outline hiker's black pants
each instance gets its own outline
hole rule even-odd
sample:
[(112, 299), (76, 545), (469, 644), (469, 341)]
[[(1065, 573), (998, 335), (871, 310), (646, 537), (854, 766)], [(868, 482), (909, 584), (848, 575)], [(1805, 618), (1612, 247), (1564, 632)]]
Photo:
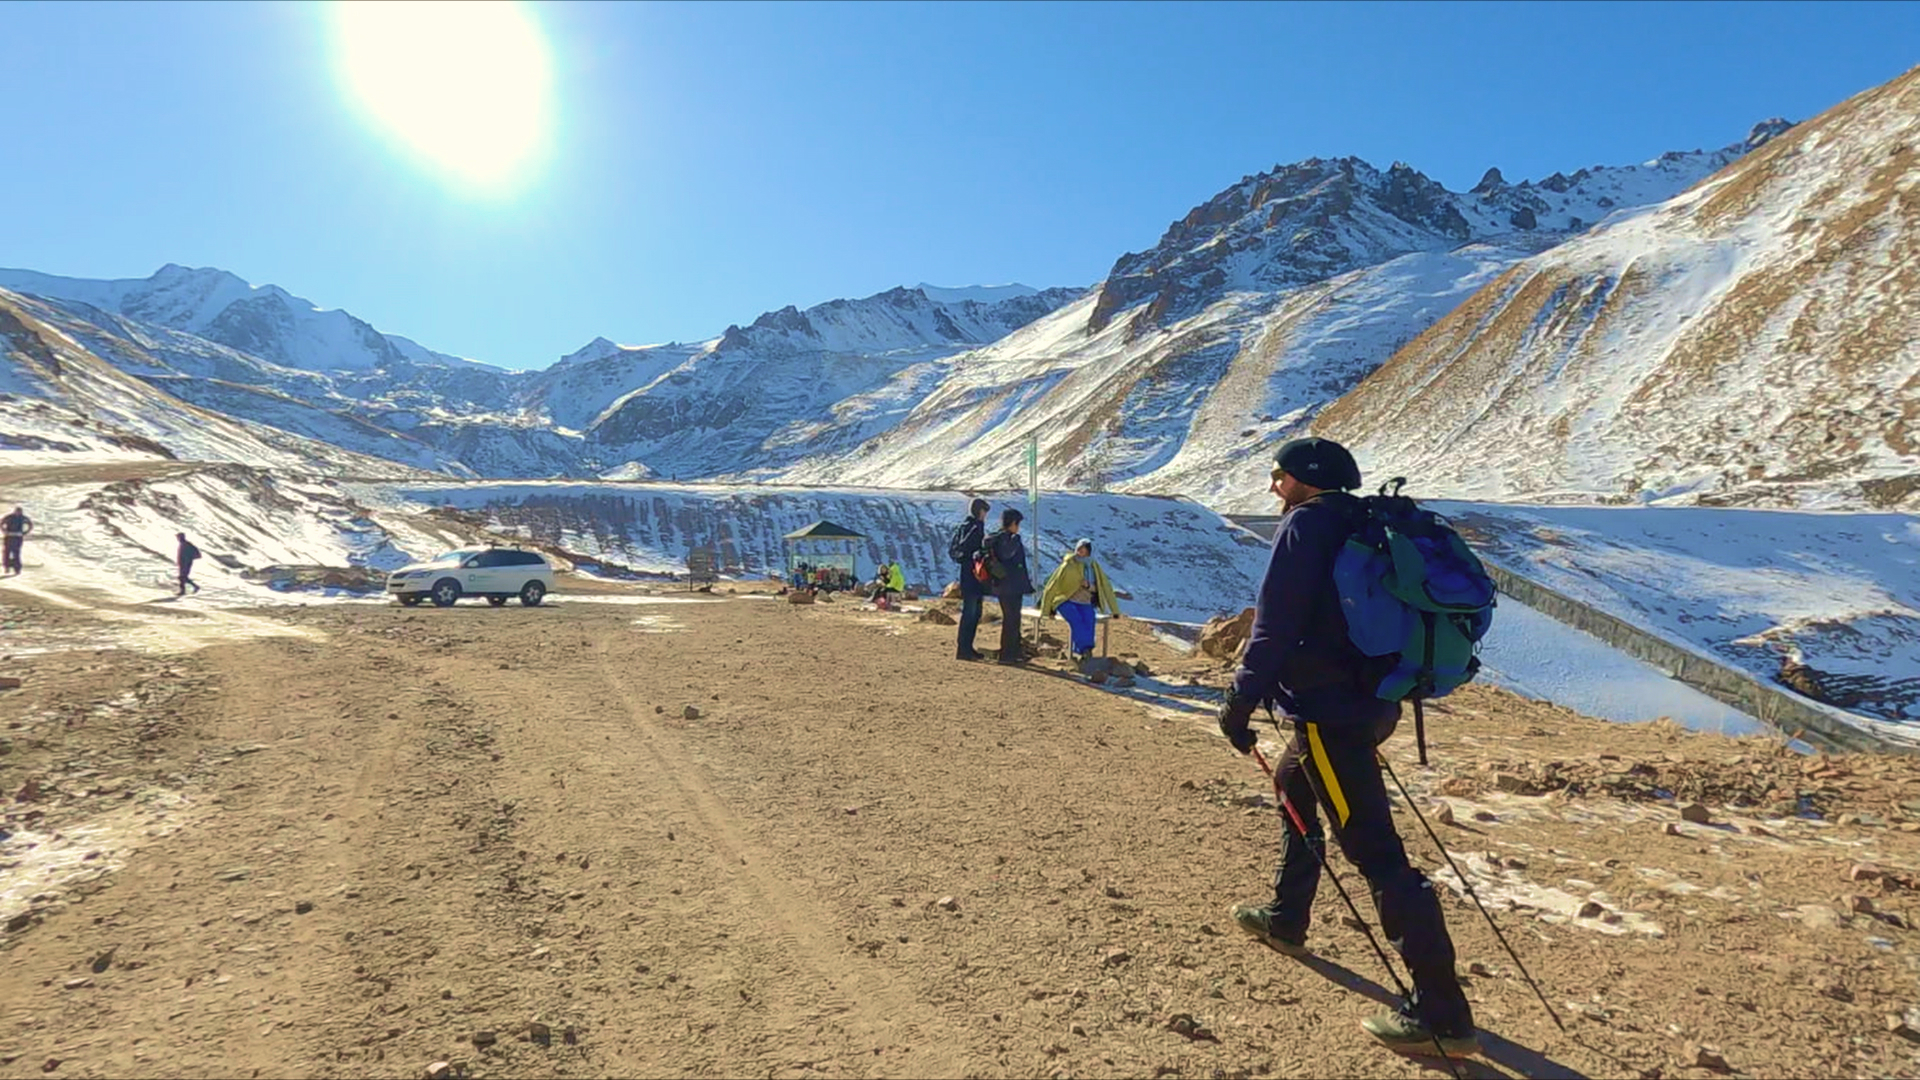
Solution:
[(973, 657), (976, 653), (975, 640), (983, 613), (983, 596), (978, 593), (963, 591), (960, 616), (958, 626), (957, 657), (963, 659)]
[(1024, 593), (996, 593), (1002, 617), (999, 660), (1009, 661), (1019, 657), (1022, 652), (1021, 621)]
[(1392, 818), (1383, 778), (1375, 758), (1376, 746), (1394, 731), (1394, 720), (1371, 729), (1363, 725), (1331, 725), (1295, 720), (1295, 733), (1278, 767), (1281, 789), (1306, 826), (1304, 836), (1284, 812), (1282, 859), (1275, 880), (1274, 932), (1295, 940), (1305, 940), (1322, 864), (1308, 844), (1326, 851), (1319, 808), (1324, 806), (1342, 852), (1370, 885), (1382, 931), (1404, 959), (1413, 979), (1416, 1012), (1436, 1031), (1444, 1036), (1463, 1035), (1472, 1030), (1471, 1012), (1455, 973), (1455, 954), (1432, 883), (1410, 864)]
[(4, 570), (16, 573), (22, 572), (22, 550), (24, 537), (20, 535), (7, 535), (3, 538), (4, 550), (3, 566)]

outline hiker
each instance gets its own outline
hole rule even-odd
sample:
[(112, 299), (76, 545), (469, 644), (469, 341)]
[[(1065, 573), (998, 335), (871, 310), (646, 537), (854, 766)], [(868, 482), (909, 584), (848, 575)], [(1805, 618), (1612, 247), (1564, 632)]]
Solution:
[(1064, 617), (1070, 627), (1070, 653), (1076, 662), (1092, 654), (1098, 612), (1104, 610), (1110, 618), (1118, 616), (1117, 601), (1107, 575), (1093, 556), (1093, 541), (1089, 538), (1080, 538), (1046, 583), (1041, 595), (1041, 608), (1043, 616), (1050, 617), (1057, 612)]
[(1304, 824), (1283, 823), (1282, 852), (1271, 905), (1233, 907), (1232, 918), (1243, 931), (1284, 955), (1303, 955), (1325, 842), (1316, 805), (1325, 806), (1341, 849), (1371, 886), (1382, 930), (1400, 952), (1413, 978), (1412, 1000), (1363, 1021), (1364, 1030), (1394, 1049), (1416, 1053), (1437, 1043), (1448, 1056), (1470, 1056), (1478, 1047), (1471, 1010), (1455, 973), (1455, 954), (1432, 883), (1410, 863), (1395, 827), (1375, 751), (1399, 723), (1400, 705), (1371, 692), (1379, 671), (1353, 646), (1332, 573), (1336, 556), (1356, 527), (1361, 503), (1347, 492), (1361, 485), (1360, 469), (1347, 449), (1327, 439), (1290, 440), (1278, 451), (1270, 489), (1284, 504), (1250, 637), (1218, 721), (1222, 734), (1244, 755), (1254, 750), (1256, 738), (1249, 725), (1254, 708), (1276, 702), (1293, 730), (1276, 775), (1276, 786)]
[(903, 567), (896, 559), (891, 563), (887, 573), (887, 588), (889, 592), (903, 598), (906, 590)]
[(1008, 508), (1002, 512), (1002, 528), (984, 540), (992, 589), (1002, 611), (1001, 642), (998, 663), (1006, 666), (1026, 663), (1020, 631), (1023, 597), (1035, 592), (1027, 567), (1025, 546), (1019, 532), (1024, 515), (1018, 509)]
[(33, 530), (34, 524), (24, 511), (23, 507), (16, 506), (11, 513), (0, 519), (0, 544), (4, 545), (0, 550), (0, 568), (6, 573), (17, 575), (22, 572), (22, 550), (25, 536)]
[(189, 586), (196, 593), (200, 591), (200, 586), (191, 579), (192, 564), (200, 557), (201, 553), (197, 547), (190, 542), (183, 532), (176, 534), (178, 545), (177, 556), (178, 578), (178, 595), (184, 596)]
[(964, 661), (977, 661), (984, 658), (975, 648), (975, 639), (983, 612), (983, 601), (988, 592), (988, 585), (979, 579), (975, 571), (975, 560), (984, 551), (985, 521), (991, 506), (986, 499), (976, 498), (971, 501), (967, 518), (957, 527), (950, 541), (949, 555), (959, 566), (958, 585), (961, 597), (961, 612), (958, 624), (956, 659)]

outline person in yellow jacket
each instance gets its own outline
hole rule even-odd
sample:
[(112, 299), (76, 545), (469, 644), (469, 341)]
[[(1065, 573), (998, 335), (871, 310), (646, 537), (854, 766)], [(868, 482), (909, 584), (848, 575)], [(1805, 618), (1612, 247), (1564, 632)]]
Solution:
[(887, 587), (889, 591), (898, 594), (904, 594), (906, 590), (902, 565), (896, 560), (891, 563), (887, 575)]
[(1092, 539), (1082, 538), (1047, 581), (1041, 597), (1041, 611), (1046, 617), (1058, 613), (1065, 617), (1071, 632), (1071, 651), (1075, 660), (1091, 655), (1094, 647), (1097, 612), (1103, 609), (1111, 618), (1119, 615), (1117, 600), (1108, 577), (1093, 556)]

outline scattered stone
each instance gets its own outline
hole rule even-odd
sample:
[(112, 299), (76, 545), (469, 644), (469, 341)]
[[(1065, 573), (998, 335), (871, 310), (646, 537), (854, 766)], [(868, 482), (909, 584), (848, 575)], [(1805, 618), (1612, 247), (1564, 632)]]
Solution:
[(1812, 985), (1814, 989), (1822, 995), (1837, 1001), (1848, 1003), (1853, 1002), (1855, 995), (1846, 986), (1828, 977), (1822, 976), (1814, 978)]
[(427, 1080), (446, 1080), (453, 1075), (453, 1070), (450, 1062), (440, 1060), (429, 1065), (426, 1070)]
[(1492, 977), (1493, 973), (1485, 964), (1476, 961), (1468, 964), (1468, 971), (1469, 975), (1479, 977)]
[(1682, 819), (1695, 824), (1709, 824), (1711, 820), (1711, 814), (1705, 806), (1699, 803), (1690, 803), (1683, 807), (1680, 812)]
[(95, 974), (103, 974), (108, 970), (117, 952), (118, 945), (110, 948), (93, 958), (90, 964), (90, 970)]
[(1343, 915), (1341, 918), (1341, 924), (1348, 929), (1358, 932), (1364, 932), (1366, 928), (1364, 924), (1358, 919), (1351, 915)]
[(1533, 785), (1524, 778), (1510, 773), (1496, 773), (1494, 777), (1494, 787), (1501, 792), (1520, 794), (1533, 794)]
[(1135, 674), (1141, 677), (1153, 677), (1153, 672), (1145, 660), (1136, 660), (1132, 664)]
[(529, 1025), (528, 1036), (531, 1041), (542, 1046), (550, 1045), (552, 1036), (550, 1027), (546, 1023), (534, 1022)]
[(941, 594), (943, 599), (952, 600), (956, 600), (963, 599), (963, 595), (958, 581), (947, 584)]
[(1200, 933), (1207, 936), (1221, 936), (1221, 931), (1212, 925), (1203, 923), (1198, 928)]
[(1836, 910), (1825, 905), (1803, 904), (1796, 909), (1797, 916), (1801, 922), (1811, 928), (1835, 930), (1842, 928), (1843, 921)]
[(786, 594), (789, 605), (810, 605), (816, 602), (814, 594), (805, 590), (795, 590)]
[(1070, 1026), (1070, 1033), (1074, 1035), (1083, 1037), (1087, 1036), (1087, 1029), (1081, 1024), (1075, 1023)]
[(1581, 904), (1576, 913), (1576, 918), (1599, 918), (1606, 910), (1604, 906), (1594, 901), (1589, 900)]
[(17, 933), (31, 925), (33, 916), (31, 911), (19, 913), (8, 919), (5, 925), (6, 932)]
[(1693, 1067), (1706, 1069), (1710, 1071), (1723, 1073), (1732, 1072), (1731, 1067), (1716, 1047), (1702, 1044), (1688, 1044), (1686, 1051), (1686, 1058), (1691, 1061)]
[(44, 796), (40, 777), (34, 776), (28, 778), (15, 795), (15, 802), (31, 802), (38, 801)]
[(1217, 1041), (1213, 1033), (1188, 1014), (1174, 1014), (1165, 1025), (1166, 1029), (1195, 1041)]
[(683, 710), (683, 719), (690, 721), (700, 719), (702, 713), (696, 706), (688, 705)]
[(294, 908), (295, 914), (302, 915), (313, 912), (315, 906), (313, 902), (309, 900), (300, 900), (295, 903)]
[(1105, 896), (1111, 899), (1126, 899), (1127, 895), (1124, 891), (1113, 885), (1107, 885), (1104, 890)]
[(1255, 613), (1254, 608), (1246, 608), (1237, 617), (1217, 617), (1208, 621), (1202, 629), (1198, 643), (1201, 653), (1218, 660), (1236, 661), (1246, 641), (1250, 635)]
[(1666, 835), (1673, 836), (1683, 836), (1685, 835), (1678, 825), (1672, 822), (1666, 822), (1663, 830)]
[(477, 1047), (484, 1048), (494, 1045), (497, 1041), (497, 1034), (491, 1030), (481, 1030), (475, 1032), (471, 1038), (472, 1043)]
[(944, 609), (936, 607), (930, 607), (923, 611), (918, 618), (920, 622), (943, 626), (953, 626), (957, 624), (955, 617)]
[(1443, 801), (1436, 801), (1431, 812), (1432, 819), (1439, 824), (1448, 825), (1454, 825), (1456, 821), (1455, 814), (1451, 804)]
[(1884, 873), (1880, 868), (1872, 864), (1855, 864), (1849, 869), (1848, 880), (1855, 882), (1874, 882), (1880, 880)]
[(1104, 967), (1115, 967), (1124, 964), (1131, 960), (1131, 955), (1125, 948), (1109, 948), (1105, 953), (1102, 961)]
[(1888, 1033), (1913, 1042), (1920, 1042), (1920, 1032), (1908, 1024), (1903, 1016), (1895, 1015), (1888, 1015), (1885, 1020), (1885, 1026)]
[(1871, 915), (1875, 913), (1875, 908), (1872, 900), (1864, 895), (1852, 894), (1842, 898), (1842, 906), (1847, 910), (1855, 914), (1864, 914)]
[(936, 906), (943, 910), (950, 912), (958, 912), (960, 907), (959, 903), (955, 897), (951, 896), (946, 896), (941, 898), (936, 902)]
[(83, 977), (66, 980), (63, 987), (68, 990), (76, 990), (93, 986), (93, 979)]
[(8, 676), (0, 676), (0, 690), (7, 690), (18, 689), (23, 686), (23, 681), (20, 677)]
[(1498, 820), (1497, 816), (1490, 811), (1482, 810), (1478, 810), (1473, 813), (1472, 818), (1476, 821), (1488, 823), (1497, 822)]
[(246, 880), (251, 877), (252, 870), (243, 866), (222, 871), (217, 874), (217, 880), (224, 883), (231, 883)]
[(1440, 784), (1438, 790), (1440, 794), (1452, 797), (1468, 798), (1478, 793), (1478, 786), (1472, 779), (1465, 777), (1451, 777)]

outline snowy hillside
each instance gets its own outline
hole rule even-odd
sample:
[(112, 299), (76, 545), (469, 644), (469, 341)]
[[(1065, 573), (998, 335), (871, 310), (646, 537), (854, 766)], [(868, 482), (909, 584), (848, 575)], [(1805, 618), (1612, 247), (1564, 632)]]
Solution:
[[(345, 484), (356, 500), (378, 509), (449, 507), (485, 513), (490, 526), (556, 543), (568, 550), (643, 571), (683, 572), (690, 547), (713, 545), (724, 564), (751, 573), (784, 567), (782, 536), (822, 518), (870, 536), (860, 553), (860, 572), (870, 576), (878, 559), (899, 559), (908, 581), (940, 587), (955, 578), (955, 567), (944, 555), (949, 536), (964, 514), (970, 493), (735, 486), (572, 484)], [(1091, 536), (1117, 587), (1134, 595), (1122, 608), (1135, 616), (1194, 622), (1247, 605), (1268, 560), (1266, 544), (1202, 507), (1177, 499), (1114, 495), (1044, 494), (1039, 518), (1042, 558), (1049, 573), (1076, 537)], [(1025, 505), (1025, 497), (982, 493), (996, 505)]]
[[(279, 428), (239, 421), (182, 401), (108, 363), (62, 329), (66, 313), (34, 300), (0, 290), (0, 465), (179, 459), (240, 462), (319, 475), (406, 476), (414, 471), (394, 462), (341, 449), (332, 439), (351, 442), (340, 430), (330, 430), (328, 442), (305, 437)], [(319, 422), (312, 409), (286, 402), (305, 421)], [(121, 341), (122, 357), (138, 357), (138, 347)]]
[(466, 364), (457, 358), (431, 352), (406, 339), (392, 340), (343, 310), (326, 311), (273, 285), (255, 286), (229, 272), (168, 264), (147, 279), (93, 280), (60, 277), (27, 270), (0, 269), (0, 289), (77, 302), (137, 321), (189, 333), (280, 365), (311, 371), (383, 369), (410, 363)]
[(1920, 69), (1837, 106), (1653, 212), (1619, 221), (1517, 266), (1467, 301), (1316, 421), (1315, 430), (1350, 443), (1378, 473), (1418, 476), (1425, 487), (1461, 497), (1668, 500), (1803, 507), (1920, 507), (1920, 397), (1920, 309), (1911, 301), (1920, 285), (1920, 74)]
[(1920, 519), (1901, 514), (1845, 514), (1698, 508), (1519, 507), (1499, 504), (1434, 502), (1487, 556), (1537, 583), (1673, 641), (1683, 643), (1805, 696), (1876, 721), (1920, 726)]
[[(972, 345), (993, 341), (1046, 315), (1078, 295), (1076, 290), (1056, 289), (992, 301), (934, 302), (920, 291), (900, 288), (859, 300), (836, 300), (801, 311), (791, 307), (764, 314), (748, 327), (733, 326), (677, 366), (618, 398), (585, 433), (603, 462), (639, 461), (663, 476), (704, 476), (789, 465), (807, 453), (832, 452), (871, 436), (905, 411), (871, 403), (920, 392), (935, 383), (947, 357)], [(611, 360), (638, 367), (669, 346), (622, 352)]]
[(1674, 195), (1787, 129), (1770, 120), (1742, 142), (1714, 152), (1668, 153), (1643, 165), (1594, 168), (1513, 186), (1493, 172), (1470, 193), (1454, 193), (1402, 164), (1383, 172), (1355, 159), (1309, 161), (1244, 180), (1176, 221), (1153, 250), (1122, 257), (1096, 292), (993, 344), (916, 375), (940, 381), (909, 407), (906, 389), (877, 403), (881, 409), (911, 409), (884, 434), (852, 449), (838, 443), (775, 475), (784, 481), (942, 487), (1017, 482), (1026, 439), (1040, 436), (1044, 483), (1182, 493), (1223, 509), (1260, 509), (1272, 445), (1303, 430), (1319, 410), (1349, 390), (1386, 358), (1512, 265), (1562, 242), (1595, 222)]

